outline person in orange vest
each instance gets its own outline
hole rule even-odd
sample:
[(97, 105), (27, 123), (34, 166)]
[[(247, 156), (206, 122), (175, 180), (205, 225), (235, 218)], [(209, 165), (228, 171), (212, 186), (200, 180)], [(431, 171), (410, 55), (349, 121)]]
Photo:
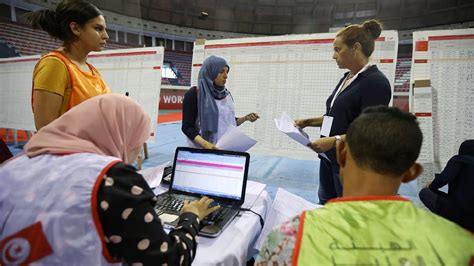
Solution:
[(183, 203), (177, 227), (168, 233), (164, 231), (162, 223), (154, 208), (157, 202), (156, 196), (145, 180), (132, 165), (141, 147), (150, 135), (150, 119), (141, 106), (133, 99), (120, 94), (107, 94), (92, 98), (80, 104), (43, 128), (25, 146), (25, 153), (11, 159), (0, 167), (1, 184), (0, 189), (0, 265), (71, 265), (122, 265), (122, 260), (128, 265), (190, 265), (196, 254), (199, 221), (220, 207), (208, 207), (214, 200), (204, 197), (197, 201)]
[(28, 14), (27, 18), (34, 28), (44, 30), (52, 37), (63, 41), (63, 46), (42, 56), (34, 68), (32, 90), (32, 103), (35, 125), (37, 130), (48, 124), (76, 105), (92, 97), (111, 92), (96, 69), (87, 62), (88, 54), (93, 51), (102, 51), (109, 37), (106, 31), (106, 24), (102, 12), (94, 5), (86, 1), (79, 0), (77, 1), (63, 1), (58, 4), (55, 10), (40, 10)]
[(362, 114), (351, 123), (345, 139), (336, 144), (337, 159), (340, 166), (341, 180), (344, 188), (342, 197), (331, 200), (321, 208), (304, 212), (292, 220), (276, 227), (268, 236), (260, 251), (256, 264), (261, 265), (464, 265), (474, 262), (474, 238), (472, 234), (456, 224), (423, 209), (416, 207), (411, 201), (396, 195), (401, 183), (414, 180), (423, 170), (421, 165), (415, 162), (419, 155), (422, 142), (422, 134), (415, 117), (398, 109), (380, 106), (366, 108)]

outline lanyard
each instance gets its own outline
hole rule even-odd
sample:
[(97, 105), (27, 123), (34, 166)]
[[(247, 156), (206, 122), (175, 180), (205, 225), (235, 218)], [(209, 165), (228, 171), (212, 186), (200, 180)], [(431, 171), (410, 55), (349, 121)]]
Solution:
[(344, 80), (340, 85), (331, 102), (330, 108), (329, 112), (330, 112), (334, 104), (336, 98), (337, 98), (344, 88), (348, 87), (352, 82), (354, 80), (358, 77), (358, 75), (366, 70), (372, 65), (369, 63), (367, 63), (359, 72), (350, 79), (348, 79), (348, 78), (350, 74), (348, 74)]

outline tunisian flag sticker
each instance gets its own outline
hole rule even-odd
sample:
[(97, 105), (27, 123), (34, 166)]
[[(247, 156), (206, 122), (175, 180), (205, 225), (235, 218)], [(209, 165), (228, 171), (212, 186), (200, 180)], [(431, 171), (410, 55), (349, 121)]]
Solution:
[(43, 231), (42, 224), (38, 222), (13, 234), (0, 241), (0, 265), (27, 265), (53, 253), (52, 249)]

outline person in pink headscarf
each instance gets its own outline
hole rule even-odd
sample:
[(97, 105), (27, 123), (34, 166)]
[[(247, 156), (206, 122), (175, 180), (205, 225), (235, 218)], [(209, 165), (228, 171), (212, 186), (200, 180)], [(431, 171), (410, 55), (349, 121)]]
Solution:
[(142, 177), (131, 164), (135, 161), (141, 147), (150, 134), (150, 119), (134, 99), (116, 94), (109, 94), (95, 97), (80, 104), (40, 130), (25, 146), (25, 153), (8, 161), (0, 167), (2, 182), (0, 189), (0, 239), (1, 265), (38, 263), (42, 265), (59, 265), (71, 261), (81, 265), (105, 265), (125, 261), (131, 265), (164, 264), (172, 265), (191, 264), (196, 251), (196, 236), (199, 230), (199, 221), (219, 207), (208, 208), (213, 199), (206, 198), (183, 205), (178, 228), (166, 234), (154, 210), (156, 196)]

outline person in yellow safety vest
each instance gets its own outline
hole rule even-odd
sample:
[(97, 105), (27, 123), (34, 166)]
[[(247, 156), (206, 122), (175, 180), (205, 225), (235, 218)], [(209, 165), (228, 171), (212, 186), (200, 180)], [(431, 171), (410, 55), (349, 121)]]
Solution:
[(414, 116), (394, 108), (378, 106), (368, 108), (350, 125), (345, 139), (338, 141), (336, 149), (343, 187), (343, 196), (330, 201), (322, 208), (304, 212), (292, 220), (276, 227), (269, 235), (261, 249), (256, 262), (257, 265), (447, 265), (467, 265), (474, 262), (474, 237), (470, 232), (443, 218), (417, 207), (408, 200), (396, 195), (401, 182), (410, 182), (422, 173), (422, 166), (415, 162), (420, 152), (422, 141), (422, 133)]

